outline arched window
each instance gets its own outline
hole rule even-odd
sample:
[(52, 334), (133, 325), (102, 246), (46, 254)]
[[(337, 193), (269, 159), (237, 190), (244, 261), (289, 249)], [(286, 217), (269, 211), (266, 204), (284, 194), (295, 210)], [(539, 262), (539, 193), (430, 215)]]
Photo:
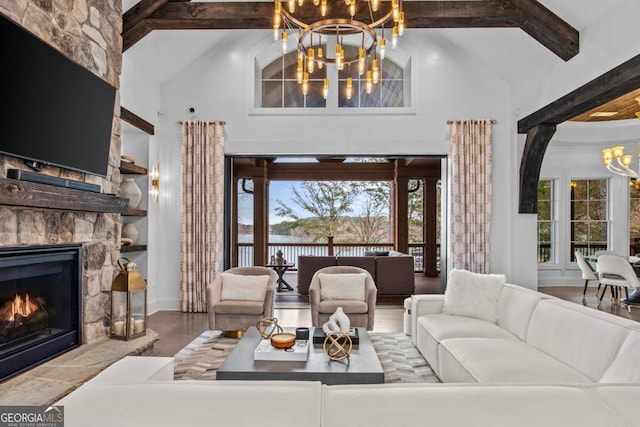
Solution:
[(309, 83), (309, 91), (307, 95), (303, 95), (300, 85), (297, 81), (297, 51), (293, 51), (285, 54), (278, 58), (262, 69), (262, 108), (322, 108), (326, 107), (326, 101), (323, 96), (323, 80), (326, 76), (326, 66), (321, 70), (317, 70), (310, 76)]
[[(401, 108), (410, 106), (408, 86), (405, 82), (409, 77), (410, 60), (407, 60), (404, 68), (387, 56), (380, 61), (380, 75), (378, 83), (373, 86), (371, 93), (367, 93), (365, 75), (359, 75), (356, 64), (345, 66), (343, 70), (337, 71), (334, 64), (329, 64), (320, 69), (316, 69), (309, 77), (309, 89), (307, 95), (303, 95), (301, 86), (297, 80), (297, 51), (292, 51), (278, 57), (263, 68), (258, 70), (261, 87), (261, 99), (257, 103), (261, 108)], [(323, 80), (325, 76), (329, 78), (330, 86), (328, 99), (323, 98)], [(357, 54), (358, 46), (344, 44), (346, 56)], [(351, 99), (347, 98), (347, 77), (352, 77), (352, 90)], [(327, 51), (327, 46), (322, 47)]]

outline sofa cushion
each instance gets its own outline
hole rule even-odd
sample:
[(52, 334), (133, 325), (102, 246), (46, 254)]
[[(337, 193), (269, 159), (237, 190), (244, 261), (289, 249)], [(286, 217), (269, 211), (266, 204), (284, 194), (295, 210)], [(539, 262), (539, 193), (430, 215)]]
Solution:
[(482, 383), (511, 382), (542, 383), (560, 383), (564, 384), (591, 383), (592, 381), (581, 373), (539, 350), (521, 341), (495, 338), (455, 338), (442, 341), (440, 348), (440, 379), (445, 382), (467, 382), (471, 380)]
[(443, 308), (443, 313), (460, 316), (472, 317), (489, 321), (495, 323), (497, 318), (497, 308), (499, 299), (506, 280), (504, 275), (482, 274), (478, 274), (463, 270), (454, 269), (449, 273), (445, 295), (445, 300)]
[(263, 302), (265, 298), (270, 277), (265, 275), (238, 275), (226, 273), (221, 273), (222, 281), (221, 300), (254, 301), (258, 301)]
[(527, 343), (532, 345), (582, 373), (595, 382), (599, 381), (605, 371), (614, 360), (628, 333), (628, 327), (636, 322), (566, 301), (554, 300), (541, 300), (536, 307), (532, 316), (527, 335)]
[[(573, 427), (630, 426), (635, 418), (632, 405), (627, 407), (627, 417), (621, 417), (598, 397), (586, 390), (576, 387), (541, 385), (480, 385), (440, 384), (386, 384), (382, 385), (357, 385), (323, 386), (322, 410), (322, 426), (365, 426), (370, 427), (385, 426), (433, 426), (462, 427), (475, 426), (508, 427), (520, 426), (537, 427)], [(630, 394), (637, 399), (640, 391)], [(626, 397), (625, 402), (633, 402), (632, 397)]]
[[(284, 401), (291, 407), (286, 409), (287, 416), (302, 426), (320, 426), (321, 408), (321, 382), (289, 381), (173, 381), (110, 385), (84, 385), (62, 399), (57, 403), (64, 406), (64, 426), (69, 427), (109, 427), (118, 426), (153, 427), (176, 426), (246, 426), (279, 427), (283, 426), (282, 416), (267, 416)], [(104, 403), (107, 398), (110, 404)]]
[(412, 295), (415, 289), (414, 280), (415, 282), (414, 264), (414, 260), (412, 256), (388, 256), (376, 257), (376, 267), (375, 282), (378, 290), (378, 294), (387, 295), (400, 295), (405, 296)]
[(614, 361), (607, 369), (601, 378), (599, 382), (604, 383), (625, 383), (629, 384), (633, 383), (640, 384), (640, 365), (639, 361), (640, 355), (640, 331), (631, 331), (625, 340), (623, 345)]
[(365, 283), (367, 276), (363, 273), (345, 273), (335, 274), (319, 273), (318, 277), (320, 284), (320, 300), (352, 300), (365, 301)]
[(454, 338), (465, 338), (478, 337), (512, 339), (516, 339), (516, 337), (493, 323), (483, 320), (468, 317), (458, 316), (453, 316), (446, 314), (431, 314), (429, 315), (420, 316), (417, 320), (419, 334), (416, 345), (436, 374), (439, 374), (439, 343), (445, 339)]
[(507, 330), (522, 340), (526, 340), (526, 336), (530, 320), (534, 310), (540, 300), (546, 298), (553, 298), (532, 290), (518, 286), (507, 284), (504, 285), (498, 304), (497, 311), (497, 325)]

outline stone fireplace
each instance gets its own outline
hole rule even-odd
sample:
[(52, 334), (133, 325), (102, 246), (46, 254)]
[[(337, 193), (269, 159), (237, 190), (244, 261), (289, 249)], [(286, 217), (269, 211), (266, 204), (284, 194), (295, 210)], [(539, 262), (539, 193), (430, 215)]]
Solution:
[[(0, 247), (32, 247), (44, 245), (77, 244), (82, 256), (80, 279), (82, 286), (80, 292), (82, 303), (81, 343), (91, 343), (107, 338), (110, 312), (110, 287), (117, 270), (117, 262), (119, 258), (120, 214), (93, 212), (72, 206), (62, 209), (35, 208), (0, 204)], [(118, 88), (122, 57), (122, 10), (121, 0), (0, 0), (0, 12), (61, 51), (70, 58)], [(103, 178), (53, 167), (42, 170), (47, 174), (100, 185), (103, 193), (119, 194), (120, 176), (119, 170), (121, 142), (120, 138), (119, 99), (116, 95), (107, 177)], [(15, 168), (28, 170), (20, 159), (0, 155), (0, 177), (5, 178), (7, 169)]]

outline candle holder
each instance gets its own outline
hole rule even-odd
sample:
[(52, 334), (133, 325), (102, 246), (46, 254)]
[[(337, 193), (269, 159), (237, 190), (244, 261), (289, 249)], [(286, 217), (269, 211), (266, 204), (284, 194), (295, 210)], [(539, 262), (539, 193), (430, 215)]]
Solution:
[[(111, 294), (111, 330), (110, 337), (114, 339), (128, 340), (140, 337), (146, 335), (147, 323), (147, 288), (145, 280), (136, 268), (136, 264), (128, 259), (123, 257), (117, 262), (121, 270), (112, 283)], [(123, 259), (127, 262), (122, 263)]]

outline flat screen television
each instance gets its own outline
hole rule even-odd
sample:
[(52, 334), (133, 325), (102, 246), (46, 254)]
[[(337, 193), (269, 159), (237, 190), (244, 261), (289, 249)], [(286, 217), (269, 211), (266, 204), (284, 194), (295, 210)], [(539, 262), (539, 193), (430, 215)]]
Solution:
[(0, 127), (0, 152), (24, 159), (33, 167), (40, 163), (106, 177), (107, 172), (116, 89), (90, 71), (74, 62), (56, 49), (5, 17), (0, 16), (0, 31), (3, 40), (0, 54), (2, 61), (0, 68), (2, 77)]

